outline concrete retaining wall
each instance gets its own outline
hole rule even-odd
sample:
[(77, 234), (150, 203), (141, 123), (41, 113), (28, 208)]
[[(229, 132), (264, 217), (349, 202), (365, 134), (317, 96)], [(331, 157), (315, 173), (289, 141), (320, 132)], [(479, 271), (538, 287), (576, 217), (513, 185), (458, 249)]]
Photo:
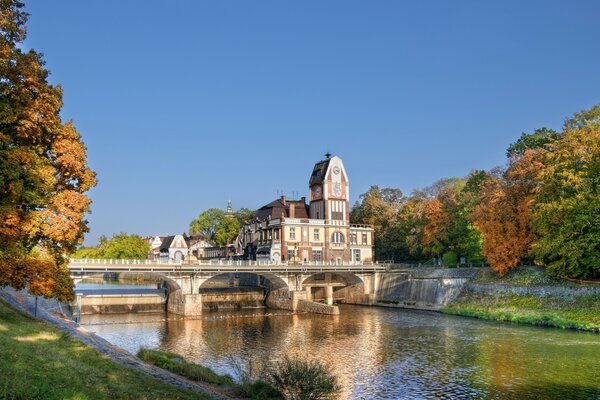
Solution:
[(401, 307), (434, 310), (444, 307), (458, 296), (467, 282), (476, 277), (479, 271), (473, 268), (457, 269), (445, 269), (424, 268), (418, 269), (384, 273), (380, 274), (374, 293), (375, 302), (390, 305)]

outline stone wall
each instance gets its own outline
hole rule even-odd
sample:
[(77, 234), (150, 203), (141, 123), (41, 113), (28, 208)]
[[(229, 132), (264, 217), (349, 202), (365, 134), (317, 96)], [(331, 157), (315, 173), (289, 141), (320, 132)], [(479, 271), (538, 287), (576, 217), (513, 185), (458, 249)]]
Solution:
[(167, 304), (167, 311), (170, 313), (186, 316), (197, 316), (202, 314), (202, 294), (185, 294), (179, 289), (169, 293)]
[(339, 308), (333, 304), (333, 306), (321, 303), (314, 302), (301, 299), (297, 300), (297, 306), (296, 311), (301, 312), (306, 312), (322, 314), (333, 315), (339, 315)]

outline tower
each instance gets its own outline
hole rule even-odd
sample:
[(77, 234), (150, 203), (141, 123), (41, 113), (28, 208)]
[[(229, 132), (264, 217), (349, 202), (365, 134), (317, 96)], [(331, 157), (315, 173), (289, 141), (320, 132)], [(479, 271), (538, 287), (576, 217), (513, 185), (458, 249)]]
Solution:
[(331, 225), (349, 225), (349, 180), (341, 158), (328, 153), (325, 160), (320, 161), (315, 164), (309, 183), (310, 193), (310, 218), (315, 219), (323, 219), (328, 220)]

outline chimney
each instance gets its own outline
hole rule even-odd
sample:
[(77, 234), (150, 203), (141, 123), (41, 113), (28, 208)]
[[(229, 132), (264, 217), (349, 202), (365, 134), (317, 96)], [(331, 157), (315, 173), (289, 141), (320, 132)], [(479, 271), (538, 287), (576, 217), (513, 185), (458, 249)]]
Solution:
[(282, 195), (281, 197), (281, 201), (284, 206), (286, 205), (286, 200), (285, 195)]
[(294, 202), (291, 202), (289, 208), (289, 218), (295, 218), (295, 206)]
[(301, 200), (303, 204), (306, 204), (306, 197), (302, 196), (304, 197), (301, 197)]

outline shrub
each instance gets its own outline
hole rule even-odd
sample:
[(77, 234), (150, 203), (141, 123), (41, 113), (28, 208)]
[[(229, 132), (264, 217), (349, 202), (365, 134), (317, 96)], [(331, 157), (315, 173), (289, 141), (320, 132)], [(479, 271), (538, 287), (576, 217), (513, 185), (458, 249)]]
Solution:
[(318, 400), (331, 399), (335, 398), (342, 388), (338, 384), (336, 376), (331, 373), (325, 365), (316, 361), (308, 361), (297, 359), (291, 359), (286, 357), (283, 361), (279, 362), (275, 367), (268, 375), (268, 379), (271, 384), (283, 394), (286, 399), (293, 400)]
[(445, 266), (452, 267), (456, 267), (456, 266), (458, 262), (458, 257), (456, 253), (452, 251), (448, 251), (450, 252), (445, 253), (442, 258), (443, 259), (443, 263)]

